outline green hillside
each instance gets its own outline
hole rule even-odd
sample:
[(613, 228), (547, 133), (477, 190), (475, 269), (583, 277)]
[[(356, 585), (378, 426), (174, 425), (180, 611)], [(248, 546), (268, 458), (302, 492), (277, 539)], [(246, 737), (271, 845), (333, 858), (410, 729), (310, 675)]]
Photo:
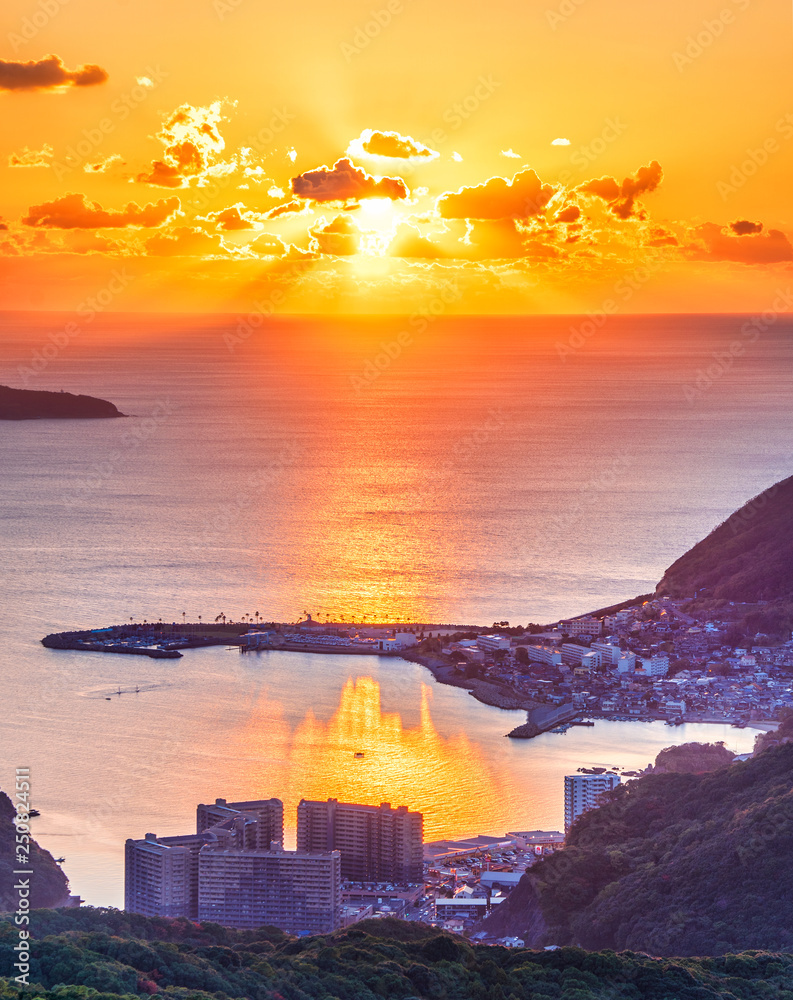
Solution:
[(668, 568), (657, 588), (657, 593), (677, 597), (692, 597), (701, 590), (701, 597), (747, 602), (784, 600), (793, 599), (793, 476), (772, 486), (747, 503)]
[[(155, 995), (167, 1000), (219, 1000), (242, 997), (258, 1000), (381, 1000), (387, 998), (425, 1000), (621, 1000), (640, 997), (649, 1000), (793, 1000), (793, 956), (758, 952), (715, 959), (657, 959), (635, 954), (593, 953), (570, 947), (548, 952), (469, 945), (466, 941), (424, 926), (392, 920), (367, 921), (331, 936), (292, 939), (270, 928), (257, 932), (234, 932), (215, 925), (195, 925), (186, 920), (147, 919), (113, 911), (85, 909), (34, 914), (33, 973), (28, 987), (0, 978), (0, 1000), (124, 1000)], [(10, 975), (15, 927), (0, 923), (0, 974)]]
[[(35, 875), (31, 883), (31, 903), (35, 908), (56, 906), (64, 904), (69, 896), (68, 881), (66, 876), (49, 852), (41, 848), (33, 839), (30, 844), (29, 866), (34, 870)], [(16, 829), (13, 822), (16, 812), (13, 804), (5, 792), (0, 792), (0, 912), (15, 909), (17, 904), (17, 894), (13, 888), (15, 877), (12, 872), (19, 867), (15, 859), (16, 841)]]
[(484, 926), (498, 934), (523, 934), (528, 944), (574, 944), (593, 949), (634, 949), (656, 955), (719, 955), (744, 949), (793, 950), (793, 743), (773, 746), (751, 759), (705, 773), (653, 773), (618, 787), (601, 807), (584, 814), (571, 829), (565, 849), (535, 865), (507, 901)]

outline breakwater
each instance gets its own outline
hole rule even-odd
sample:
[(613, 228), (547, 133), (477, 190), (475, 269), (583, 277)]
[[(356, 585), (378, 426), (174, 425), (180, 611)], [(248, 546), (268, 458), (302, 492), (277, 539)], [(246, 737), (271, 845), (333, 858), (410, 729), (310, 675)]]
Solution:
[(141, 655), (156, 659), (177, 659), (182, 657), (182, 649), (217, 645), (229, 643), (229, 639), (212, 636), (182, 635), (177, 638), (166, 638), (162, 635), (141, 635), (139, 632), (116, 627), (106, 629), (69, 631), (47, 635), (40, 641), (43, 646), (53, 649), (97, 652), (110, 654)]

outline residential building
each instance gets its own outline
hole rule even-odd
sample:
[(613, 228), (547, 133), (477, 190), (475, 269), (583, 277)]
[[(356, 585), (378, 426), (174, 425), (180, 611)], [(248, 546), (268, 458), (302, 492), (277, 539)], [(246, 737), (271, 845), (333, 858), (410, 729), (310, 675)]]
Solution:
[(201, 835), (190, 835), (158, 838), (154, 833), (147, 833), (142, 840), (127, 839), (125, 846), (125, 910), (148, 916), (198, 918), (198, 854), (207, 841)]
[(500, 650), (508, 650), (510, 647), (510, 641), (509, 637), (499, 635), (479, 634), (476, 641), (478, 648), (486, 652), (494, 652)]
[(619, 645), (603, 642), (594, 641), (591, 645), (590, 650), (599, 653), (601, 658), (601, 664), (607, 666), (617, 664), (623, 652)]
[(595, 618), (586, 616), (578, 619), (560, 621), (559, 626), (560, 630), (569, 636), (575, 636), (586, 635), (597, 636), (602, 633), (602, 622)]
[(561, 647), (562, 658), (565, 663), (580, 665), (584, 656), (590, 653), (589, 647), (583, 646), (573, 643), (564, 643)]
[(272, 842), (283, 842), (283, 804), (280, 799), (254, 800), (228, 803), (224, 798), (217, 798), (214, 804), (199, 804), (196, 810), (196, 832), (200, 834), (214, 828), (221, 840), (225, 840), (228, 847), (269, 850)]
[(616, 662), (616, 668), (618, 673), (624, 674), (622, 673), (632, 674), (636, 669), (637, 658), (635, 654), (626, 651)]
[(641, 671), (646, 675), (654, 677), (667, 676), (669, 668), (669, 659), (667, 655), (654, 653), (651, 657), (643, 657), (641, 663)]
[(573, 822), (586, 811), (597, 806), (598, 800), (604, 793), (613, 790), (620, 782), (620, 776), (612, 772), (607, 772), (600, 774), (583, 774), (567, 775), (564, 780), (565, 798), (565, 833), (567, 833)]
[(623, 627), (633, 621), (636, 613), (634, 608), (626, 608), (604, 618), (604, 624), (607, 629)]
[(326, 801), (300, 800), (297, 812), (297, 846), (299, 851), (341, 851), (341, 877), (355, 881), (396, 881), (419, 882), (423, 879), (423, 815), (404, 806), (393, 809), (388, 802), (377, 806), (342, 803), (333, 798)]
[(551, 665), (560, 665), (562, 662), (562, 654), (560, 650), (555, 647), (549, 646), (544, 646), (530, 645), (525, 647), (530, 661), (545, 663)]
[(199, 853), (199, 880), (198, 919), (240, 929), (254, 929), (266, 925), (272, 925), (292, 934), (331, 933), (340, 927), (341, 883), (340, 856), (338, 851), (316, 853), (298, 851), (226, 850), (207, 845)]

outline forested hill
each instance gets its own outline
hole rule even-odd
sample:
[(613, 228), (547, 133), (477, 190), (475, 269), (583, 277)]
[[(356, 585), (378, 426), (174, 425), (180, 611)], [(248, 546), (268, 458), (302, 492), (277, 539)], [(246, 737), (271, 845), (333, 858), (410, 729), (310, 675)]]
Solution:
[(700, 597), (749, 602), (793, 599), (793, 477), (789, 477), (766, 490), (748, 502), (668, 568), (657, 588), (657, 593), (676, 597), (692, 597), (701, 590)]
[(745, 762), (737, 762), (708, 773), (653, 773), (618, 787), (603, 805), (583, 815), (572, 827), (565, 849), (537, 863), (492, 918), (494, 934), (518, 934), (534, 945), (575, 943), (590, 949), (634, 949), (656, 955), (717, 955), (749, 949), (793, 950), (793, 742), (769, 748)]
[[(35, 840), (31, 840), (29, 862), (25, 866), (33, 869), (34, 875), (31, 880), (31, 904), (37, 908), (64, 905), (69, 895), (67, 877), (49, 852), (39, 847)], [(13, 888), (16, 878), (12, 871), (21, 867), (16, 861), (16, 828), (13, 822), (16, 812), (13, 804), (7, 795), (0, 791), (0, 912), (17, 909), (17, 894)]]
[[(591, 953), (572, 947), (548, 952), (478, 946), (426, 926), (389, 919), (365, 921), (335, 935), (293, 939), (271, 928), (253, 932), (234, 932), (212, 924), (196, 925), (186, 920), (162, 920), (88, 908), (34, 913), (30, 986), (0, 979), (0, 1000), (126, 1000), (153, 995), (169, 1000), (221, 1000), (244, 997), (253, 1000), (537, 1000), (641, 1000), (766, 1000), (793, 1000), (793, 956), (758, 953), (715, 959), (658, 959), (636, 954)], [(10, 923), (0, 924), (0, 974), (11, 974), (16, 930)]]

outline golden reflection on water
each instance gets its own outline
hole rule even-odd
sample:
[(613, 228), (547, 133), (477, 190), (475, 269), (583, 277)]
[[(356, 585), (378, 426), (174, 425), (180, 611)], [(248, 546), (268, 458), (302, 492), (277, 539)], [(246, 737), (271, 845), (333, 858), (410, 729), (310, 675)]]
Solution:
[(385, 801), (423, 812), (425, 840), (475, 834), (500, 821), (504, 801), (511, 801), (510, 775), (498, 775), (488, 764), (481, 749), (462, 732), (445, 737), (437, 732), (431, 714), (432, 689), (422, 683), (419, 725), (406, 728), (400, 713), (382, 711), (380, 684), (370, 676), (346, 680), (337, 709), (328, 721), (319, 720), (310, 706), (302, 719), (290, 733), (281, 708), (264, 694), (243, 733), (246, 758), (269, 758), (256, 782), (262, 796), (276, 795), (284, 800), (286, 843), (293, 842), (297, 807), (300, 798), (321, 799), (335, 797), (342, 801), (376, 805)]

